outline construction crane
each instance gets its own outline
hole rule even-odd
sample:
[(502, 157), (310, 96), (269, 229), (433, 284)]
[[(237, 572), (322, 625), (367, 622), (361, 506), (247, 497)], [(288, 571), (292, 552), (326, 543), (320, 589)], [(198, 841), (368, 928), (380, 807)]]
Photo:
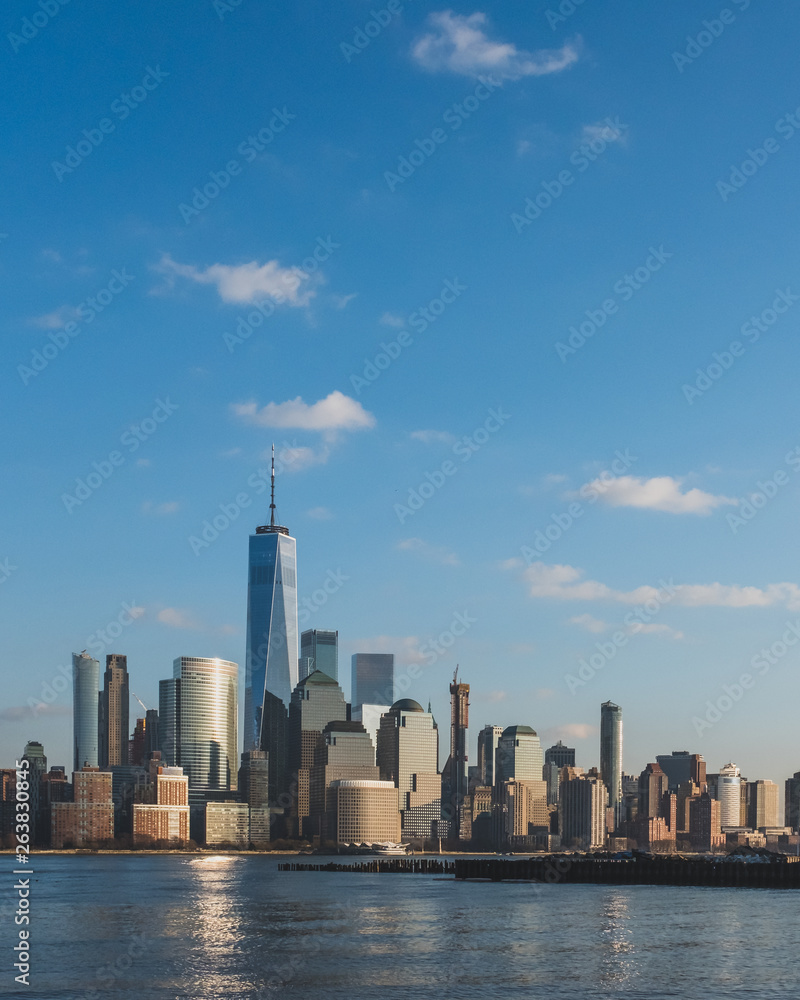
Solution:
[(145, 711), (146, 712), (148, 711), (147, 707), (144, 703), (135, 693), (136, 692), (131, 691), (131, 693)]

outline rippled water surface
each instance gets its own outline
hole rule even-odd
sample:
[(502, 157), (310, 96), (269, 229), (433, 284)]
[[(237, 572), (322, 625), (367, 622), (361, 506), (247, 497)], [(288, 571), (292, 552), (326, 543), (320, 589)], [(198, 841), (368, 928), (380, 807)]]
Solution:
[(7, 893), (1, 930), (4, 956), (0, 996), (68, 1000), (89, 997), (135, 1000), (295, 997), (311, 1000), (335, 998), (553, 998), (557, 1000), (594, 1000), (604, 997), (696, 1000), (799, 998), (800, 990), (797, 954), (799, 895), (793, 891), (463, 883), (441, 877), (347, 873), (281, 873), (272, 857), (129, 856), (39, 857), (33, 860), (31, 989), (17, 986), (10, 971), (13, 928)]

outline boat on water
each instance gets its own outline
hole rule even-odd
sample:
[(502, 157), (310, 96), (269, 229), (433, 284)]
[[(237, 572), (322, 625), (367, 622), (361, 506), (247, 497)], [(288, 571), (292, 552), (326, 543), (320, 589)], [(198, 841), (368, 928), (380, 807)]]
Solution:
[(404, 856), (408, 854), (410, 846), (409, 844), (396, 844), (391, 842), (387, 842), (382, 844), (372, 844), (372, 853), (382, 856)]

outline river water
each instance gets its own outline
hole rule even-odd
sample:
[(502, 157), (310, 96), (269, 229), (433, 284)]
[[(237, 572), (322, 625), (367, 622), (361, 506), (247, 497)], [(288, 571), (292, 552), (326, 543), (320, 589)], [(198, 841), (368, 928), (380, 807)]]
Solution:
[(5, 875), (2, 929), (3, 967), (0, 996), (61, 1000), (121, 998), (125, 1000), (255, 1000), (287, 996), (306, 1000), (527, 998), (566, 1000), (613, 998), (704, 1000), (799, 998), (800, 986), (797, 956), (799, 895), (793, 891), (701, 888), (462, 883), (440, 876), (278, 872), (278, 863), (291, 859), (266, 856), (32, 856), (30, 989), (14, 983), (11, 946), (17, 939), (9, 902), (15, 875)]

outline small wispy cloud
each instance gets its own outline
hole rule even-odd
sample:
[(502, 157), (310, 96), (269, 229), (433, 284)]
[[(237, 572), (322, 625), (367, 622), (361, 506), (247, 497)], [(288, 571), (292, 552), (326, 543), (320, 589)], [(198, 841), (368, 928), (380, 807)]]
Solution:
[(412, 552), (429, 562), (442, 565), (459, 566), (460, 562), (456, 554), (441, 546), (434, 546), (417, 537), (401, 540), (397, 545), (398, 550)]
[(405, 325), (405, 321), (403, 317), (386, 311), (381, 317), (379, 321), (382, 325), (386, 325), (395, 328), (402, 329)]
[(220, 297), (225, 303), (251, 304), (267, 298), (296, 307), (306, 306), (316, 293), (310, 286), (311, 280), (308, 274), (298, 267), (284, 267), (275, 259), (262, 264), (254, 261), (239, 265), (214, 264), (204, 269), (174, 261), (169, 254), (165, 254), (153, 270), (162, 275), (170, 288), (174, 285), (177, 278), (183, 278), (195, 283), (215, 286)]
[(315, 520), (325, 521), (333, 519), (334, 516), (330, 509), (324, 506), (319, 506), (311, 509), (306, 512), (307, 516)]
[(594, 617), (589, 614), (582, 614), (584, 615), (575, 616), (569, 619), (569, 623), (576, 625), (586, 630), (595, 634), (599, 634), (606, 631), (609, 627), (607, 623)]
[(170, 627), (182, 629), (200, 629), (199, 625), (189, 613), (181, 609), (168, 607), (159, 611), (156, 617), (157, 621)]
[(428, 20), (431, 30), (416, 41), (412, 48), (412, 56), (419, 66), (430, 72), (448, 72), (473, 77), (488, 73), (511, 81), (527, 76), (540, 76), (563, 71), (578, 60), (578, 52), (575, 44), (567, 43), (559, 49), (528, 52), (511, 43), (495, 41), (484, 30), (488, 20), (486, 13), (478, 12), (468, 15), (459, 15), (450, 10), (430, 13)]
[(667, 476), (655, 477), (648, 479), (631, 476), (599, 477), (582, 487), (582, 492), (594, 490), (602, 501), (612, 507), (629, 507), (654, 510), (677, 514), (690, 514), (707, 516), (716, 508), (723, 505), (736, 505), (738, 500), (726, 496), (710, 494), (697, 488), (682, 491), (683, 480)]
[(156, 504), (150, 501), (145, 501), (142, 505), (142, 513), (153, 516), (167, 516), (178, 512), (181, 504), (177, 501), (173, 501)]

